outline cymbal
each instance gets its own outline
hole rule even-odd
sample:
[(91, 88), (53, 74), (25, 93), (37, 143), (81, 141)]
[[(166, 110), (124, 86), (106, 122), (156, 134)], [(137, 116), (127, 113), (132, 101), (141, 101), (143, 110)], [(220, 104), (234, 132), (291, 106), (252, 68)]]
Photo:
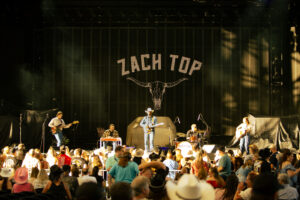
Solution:
[(186, 134), (181, 132), (177, 132), (176, 135), (178, 137), (186, 137)]

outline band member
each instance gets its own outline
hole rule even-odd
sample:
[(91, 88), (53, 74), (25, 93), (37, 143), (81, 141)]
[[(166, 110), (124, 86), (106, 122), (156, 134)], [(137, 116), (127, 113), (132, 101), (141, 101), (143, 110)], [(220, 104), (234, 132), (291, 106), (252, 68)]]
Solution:
[[(145, 110), (145, 111), (147, 114), (147, 116), (146, 116), (141, 120), (140, 125), (144, 130), (144, 139), (145, 151), (152, 151), (154, 146), (154, 136), (155, 130), (154, 128), (157, 124), (157, 118), (154, 116), (153, 115), (154, 109), (153, 111), (150, 107)], [(148, 147), (148, 141), (150, 144), (150, 150)]]
[(246, 149), (246, 153), (249, 154), (250, 135), (251, 127), (248, 117), (244, 117), (243, 119), (243, 123), (240, 124), (236, 129), (236, 138), (240, 140), (240, 145), (239, 143), (241, 153), (243, 154)]
[(196, 124), (192, 124), (191, 127), (191, 129), (187, 131), (186, 137), (187, 141), (193, 140), (192, 139), (192, 137), (195, 138), (193, 137), (197, 138), (198, 134), (197, 124), (196, 126)]
[(103, 134), (103, 137), (116, 137), (114, 138), (119, 137), (118, 131), (116, 130), (115, 129), (115, 125), (114, 124), (110, 124), (109, 127), (109, 129), (105, 130)]
[(62, 144), (63, 137), (62, 133), (62, 129), (71, 127), (72, 123), (66, 125), (63, 119), (62, 120), (63, 114), (63, 112), (59, 110), (55, 118), (52, 118), (48, 125), (52, 129), (52, 133), (53, 133), (57, 141), (57, 147), (60, 147)]
[[(103, 136), (104, 138), (111, 137), (118, 138), (119, 136), (118, 132), (119, 131), (115, 130), (115, 126), (114, 124), (110, 124), (109, 127), (110, 128), (104, 131)], [(105, 146), (106, 148), (108, 144), (108, 146), (113, 146), (114, 151), (116, 147), (116, 142), (107, 142), (106, 144), (105, 142)]]

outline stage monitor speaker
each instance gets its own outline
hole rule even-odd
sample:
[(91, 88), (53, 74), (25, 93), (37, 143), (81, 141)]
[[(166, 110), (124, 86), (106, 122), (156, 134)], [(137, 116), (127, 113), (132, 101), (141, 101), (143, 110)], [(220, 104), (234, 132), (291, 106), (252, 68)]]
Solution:
[(215, 153), (216, 151), (216, 145), (214, 144), (205, 144), (207, 145), (203, 145), (202, 149), (208, 153)]

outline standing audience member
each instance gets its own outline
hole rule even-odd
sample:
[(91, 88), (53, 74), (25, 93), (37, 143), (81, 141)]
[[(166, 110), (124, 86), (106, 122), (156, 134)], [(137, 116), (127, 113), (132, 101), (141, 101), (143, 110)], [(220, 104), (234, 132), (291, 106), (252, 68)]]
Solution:
[[(163, 163), (167, 168), (168, 166), (169, 170), (178, 170), (179, 166), (179, 165), (173, 158), (172, 152), (168, 152), (167, 155), (167, 159), (163, 161)], [(176, 172), (174, 171), (170, 172), (168, 172), (170, 173), (166, 176), (174, 180), (175, 178)]]
[(10, 178), (12, 175), (12, 169), (7, 168), (3, 168), (1, 169), (0, 178), (0, 191), (10, 193), (12, 189), (12, 185), (10, 179)]
[(133, 191), (134, 200), (142, 200), (148, 197), (150, 192), (149, 183), (149, 179), (143, 176), (138, 176), (132, 181), (131, 186), (131, 187)]
[(144, 154), (144, 150), (142, 149), (136, 149), (134, 154), (133, 161), (135, 162), (139, 165), (146, 162), (143, 158), (142, 158)]
[(79, 186), (83, 184), (84, 183), (88, 182), (92, 182), (97, 184), (97, 181), (95, 177), (89, 175), (89, 171), (88, 168), (84, 168), (83, 170), (82, 168), (82, 176), (80, 177), (78, 177), (78, 182)]
[(243, 164), (242, 165), (235, 173), (239, 179), (239, 182), (245, 182), (247, 177), (250, 171), (251, 172), (253, 168), (253, 166), (252, 168), (253, 163), (251, 158), (247, 158), (249, 159), (245, 159), (245, 163)]
[(279, 167), (279, 163), (277, 158), (278, 154), (278, 152), (276, 146), (277, 145), (272, 144), (270, 147), (271, 155), (269, 160), (271, 164), (271, 167), (272, 171), (276, 172), (277, 171)]
[(46, 158), (47, 163), (48, 161), (49, 167), (50, 167), (54, 165), (57, 165), (58, 163), (57, 156), (56, 158), (56, 153), (52, 146), (48, 149), (48, 150)]
[(262, 173), (256, 177), (253, 183), (252, 191), (250, 200), (273, 200), (277, 199), (278, 193), (279, 188), (280, 190), (280, 186), (277, 179), (273, 174), (269, 173)]
[(45, 169), (41, 169), (38, 174), (36, 179), (33, 182), (33, 186), (37, 193), (41, 193), (43, 189), (47, 184), (49, 180), (48, 175)]
[(96, 165), (92, 170), (92, 176), (96, 178), (97, 182), (97, 185), (100, 187), (105, 187), (105, 183), (103, 177), (99, 175), (99, 169)]
[(196, 159), (192, 162), (191, 166), (191, 170), (192, 174), (195, 174), (193, 175), (198, 176), (198, 173), (200, 169), (204, 168), (206, 171), (207, 173), (209, 168), (208, 165), (204, 160), (203, 162), (203, 158), (202, 155), (199, 151), (196, 155)]
[(106, 165), (105, 163), (106, 169), (107, 171), (111, 171), (110, 170), (113, 166), (119, 162), (119, 157), (123, 154), (124, 150), (123, 152), (123, 147), (121, 146), (117, 146), (115, 150), (115, 152), (114, 156), (109, 157), (106, 161)]
[(79, 187), (76, 192), (76, 200), (104, 200), (105, 198), (104, 192), (96, 184), (92, 182), (86, 182), (88, 183), (84, 183), (80, 186)]
[(112, 200), (133, 200), (132, 189), (129, 183), (123, 182), (117, 182), (113, 184), (110, 189), (111, 199)]
[(37, 176), (38, 176), (39, 170), (37, 167), (33, 167), (35, 168), (32, 168), (29, 180), (27, 181), (32, 184), (33, 184), (34, 180), (36, 180)]
[(283, 200), (287, 200), (298, 199), (299, 195), (296, 188), (290, 186), (289, 183), (289, 178), (287, 174), (279, 174), (278, 176), (278, 180), (280, 184), (281, 184), (283, 188), (278, 191), (278, 199)]
[(35, 191), (32, 184), (28, 183), (28, 172), (27, 168), (23, 167), (21, 167), (16, 170), (14, 178), (16, 183), (13, 186), (12, 193), (29, 192), (35, 192)]
[(62, 168), (63, 165), (71, 165), (71, 156), (70, 158), (67, 154), (66, 156), (66, 149), (67, 147), (63, 145), (61, 146), (60, 147), (60, 153), (58, 157), (57, 156), (58, 163), (58, 167)]
[(118, 164), (114, 165), (111, 169), (108, 174), (108, 182), (110, 187), (112, 184), (112, 178), (116, 179), (115, 180), (115, 182), (124, 182), (131, 183), (134, 178), (139, 174), (138, 165), (134, 162), (130, 161), (131, 159), (131, 155), (129, 152), (125, 152), (120, 158)]
[(229, 156), (225, 153), (225, 148), (224, 146), (220, 146), (218, 149), (218, 151), (220, 158), (218, 166), (218, 168), (217, 168), (219, 173), (222, 178), (226, 181), (226, 179), (231, 173), (231, 160)]
[(54, 198), (55, 199), (63, 200), (67, 199), (71, 200), (72, 198), (71, 194), (66, 184), (64, 184), (61, 178), (63, 176), (61, 176), (63, 172), (61, 168), (60, 169), (57, 165), (53, 165), (50, 169), (50, 173), (49, 178), (50, 180), (43, 190), (42, 193), (47, 193), (51, 194)]
[(64, 165), (62, 169), (63, 169), (63, 175), (62, 180), (68, 187), (70, 191), (72, 196), (76, 196), (75, 195), (76, 190), (78, 187), (79, 186), (77, 177), (70, 176), (70, 172), (71, 168), (69, 165)]

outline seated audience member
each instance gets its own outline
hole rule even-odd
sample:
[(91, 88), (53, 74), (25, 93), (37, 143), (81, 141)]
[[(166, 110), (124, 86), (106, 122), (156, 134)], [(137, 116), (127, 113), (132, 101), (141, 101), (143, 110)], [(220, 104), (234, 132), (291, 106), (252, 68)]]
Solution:
[(246, 200), (250, 200), (252, 191), (253, 183), (257, 175), (256, 173), (252, 172), (250, 172), (247, 177), (245, 183), (244, 182), (240, 182), (237, 188), (237, 190), (235, 194), (235, 200), (239, 199)]
[(15, 173), (14, 179), (16, 183), (13, 186), (12, 193), (29, 192), (35, 192), (34, 188), (33, 188), (32, 184), (28, 183), (28, 172), (27, 168), (23, 167), (21, 167), (17, 169)]
[(68, 165), (64, 165), (62, 169), (63, 169), (63, 175), (62, 180), (68, 187), (73, 197), (74, 195), (75, 197), (75, 192), (78, 187), (79, 186), (77, 177), (70, 176), (71, 167)]
[(134, 162), (130, 161), (131, 159), (131, 155), (129, 152), (125, 152), (120, 158), (118, 164), (114, 165), (111, 169), (108, 174), (108, 182), (111, 187), (112, 182), (112, 178), (116, 179), (115, 180), (115, 182), (124, 182), (131, 183), (134, 178), (139, 174), (138, 165)]
[(86, 161), (81, 157), (82, 151), (82, 149), (78, 148), (74, 150), (74, 156), (72, 158), (72, 165), (75, 165), (73, 164), (77, 165), (78, 168), (82, 169), (84, 165), (85, 163), (86, 165)]
[(200, 180), (202, 180), (206, 181), (207, 177), (207, 173), (206, 169), (202, 167), (202, 169), (201, 167), (198, 171), (198, 176), (196, 177)]
[(259, 173), (270, 173), (271, 171), (271, 163), (268, 161), (271, 155), (271, 151), (267, 148), (265, 148), (260, 150), (259, 151), (259, 158), (260, 164), (259, 169)]
[(97, 186), (98, 185), (92, 182), (86, 182), (88, 183), (84, 183), (80, 186), (79, 187), (76, 192), (76, 200), (103, 200), (105, 199), (105, 195), (102, 189)]
[(78, 178), (80, 173), (79, 168), (78, 169), (77, 165), (72, 165), (71, 168), (71, 176), (74, 177)]
[(148, 197), (150, 192), (149, 183), (149, 179), (143, 176), (138, 176), (132, 181), (131, 186), (131, 187), (133, 191), (134, 200), (144, 199)]
[(133, 199), (132, 190), (130, 184), (125, 182), (117, 182), (113, 184), (110, 189), (111, 200), (131, 200)]
[(273, 174), (269, 173), (262, 173), (256, 177), (253, 183), (252, 191), (250, 200), (273, 200), (277, 199), (278, 193), (278, 191), (281, 187), (277, 179)]
[(71, 165), (71, 156), (70, 158), (67, 154), (66, 156), (66, 145), (65, 147), (64, 145), (60, 147), (60, 153), (57, 158), (58, 162), (58, 165), (61, 169), (63, 165)]
[(227, 177), (226, 184), (224, 188), (217, 188), (215, 191), (215, 199), (218, 200), (231, 200), (233, 199), (237, 189), (238, 183), (238, 179), (236, 175), (235, 174), (231, 174), (231, 175)]
[(31, 170), (32, 168), (37, 167), (39, 169), (41, 169), (40, 161), (35, 157), (35, 154), (34, 149), (30, 149), (28, 153), (26, 155), (22, 163), (22, 167), (24, 167)]
[(216, 167), (213, 167), (209, 169), (209, 176), (206, 181), (206, 182), (210, 184), (215, 188), (223, 188), (225, 186), (225, 182), (221, 176), (220, 176)]
[(253, 166), (252, 168), (253, 162), (251, 158), (247, 158), (249, 159), (245, 159), (245, 163), (243, 164), (242, 165), (235, 173), (239, 179), (239, 182), (245, 182), (247, 177), (250, 171), (251, 172), (253, 168)]
[[(166, 160), (163, 161), (163, 163), (167, 168), (168, 166), (169, 170), (178, 170), (179, 166), (179, 165), (174, 159), (172, 152), (168, 152), (167, 155)], [(172, 171), (173, 172), (168, 172), (170, 173), (166, 176), (172, 179), (175, 179), (176, 172)]]
[(194, 175), (197, 176), (198, 176), (198, 173), (199, 169), (205, 168), (203, 169), (207, 170), (205, 171), (208, 172), (208, 164), (204, 161), (203, 160), (202, 154), (199, 151), (196, 155), (196, 159), (192, 162), (191, 166), (191, 170)]
[(55, 150), (54, 151), (53, 147), (50, 147), (47, 152), (46, 161), (48, 162), (49, 166), (50, 167), (54, 165), (57, 165), (58, 163), (57, 156)]
[(37, 177), (33, 182), (33, 186), (35, 190), (39, 193), (41, 193), (43, 189), (47, 184), (49, 180), (47, 172), (46, 173), (45, 169), (41, 169), (38, 174)]
[(215, 195), (213, 187), (209, 184), (204, 181), (200, 181), (192, 174), (184, 174), (179, 180), (177, 184), (176, 184), (172, 181), (168, 181), (166, 185), (166, 188), (169, 199), (174, 200), (192, 199), (195, 200), (213, 200), (215, 199)]
[(282, 155), (280, 165), (280, 173), (284, 173), (288, 174), (288, 175), (290, 179), (290, 185), (296, 187), (296, 186), (298, 183), (298, 173), (300, 172), (300, 168), (296, 169), (292, 164), (293, 159), (294, 159), (293, 155), (289, 149), (285, 149)]
[(226, 179), (231, 173), (231, 160), (229, 156), (225, 152), (225, 148), (224, 146), (220, 146), (218, 149), (218, 153), (220, 157), (219, 164), (218, 163), (218, 168), (217, 168), (219, 173), (222, 178), (226, 181)]
[(50, 173), (49, 178), (50, 180), (43, 190), (42, 193), (48, 193), (55, 197), (54, 199), (64, 200), (65, 199), (72, 199), (71, 193), (70, 192), (66, 184), (64, 184), (61, 178), (63, 176), (61, 176), (63, 172), (61, 168), (60, 169), (57, 165), (53, 165), (50, 169)]
[(7, 168), (3, 168), (1, 169), (0, 178), (0, 191), (10, 193), (12, 189), (12, 185), (10, 179), (10, 178), (12, 175), (12, 169)]
[(92, 182), (97, 184), (97, 181), (95, 177), (89, 175), (89, 171), (88, 168), (84, 168), (83, 170), (82, 168), (82, 176), (80, 177), (78, 177), (78, 182), (79, 186), (83, 184), (84, 183), (88, 182)]
[(290, 186), (289, 183), (289, 178), (287, 174), (279, 174), (278, 176), (278, 180), (280, 184), (281, 184), (283, 188), (279, 190), (278, 191), (278, 199), (283, 200), (287, 200), (298, 199), (299, 195), (296, 188)]

